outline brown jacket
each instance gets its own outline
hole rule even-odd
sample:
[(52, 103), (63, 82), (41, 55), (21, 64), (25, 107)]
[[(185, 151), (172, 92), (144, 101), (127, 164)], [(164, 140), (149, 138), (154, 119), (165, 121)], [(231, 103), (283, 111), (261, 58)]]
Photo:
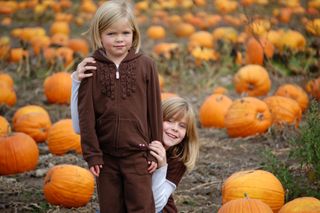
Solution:
[(129, 154), (136, 151), (146, 150), (149, 143), (154, 140), (162, 141), (162, 116), (160, 92), (158, 78), (154, 62), (148, 57), (140, 53), (135, 53), (135, 49), (131, 49), (128, 54), (117, 69), (115, 64), (106, 58), (104, 51), (102, 49), (95, 51), (93, 56), (97, 62), (93, 65), (97, 67), (92, 77), (83, 79), (79, 88), (78, 99), (79, 119), (82, 150), (84, 158), (90, 166), (104, 163), (102, 157), (103, 153), (119, 157), (124, 157)]

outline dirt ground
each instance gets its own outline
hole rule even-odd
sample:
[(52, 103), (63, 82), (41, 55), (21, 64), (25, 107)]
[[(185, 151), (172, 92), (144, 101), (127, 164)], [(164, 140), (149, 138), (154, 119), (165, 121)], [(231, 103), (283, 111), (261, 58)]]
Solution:
[[(262, 153), (267, 147), (278, 152), (286, 152), (286, 148), (285, 141), (281, 140), (286, 136), (280, 136), (271, 131), (263, 135), (244, 138), (239, 138), (233, 139), (229, 138), (224, 129), (203, 129), (198, 123), (201, 146), (200, 155), (195, 169), (190, 173), (184, 176), (174, 195), (179, 212), (199, 212), (208, 213), (217, 212), (221, 204), (221, 187), (224, 180), (234, 172), (242, 170), (261, 168), (261, 164), (263, 160)], [(90, 201), (85, 207), (74, 209), (68, 209), (61, 207), (49, 205), (46, 201), (42, 189), (46, 172), (51, 166), (66, 163), (78, 165), (86, 168), (86, 163), (83, 161), (81, 156), (74, 153), (70, 153), (63, 156), (55, 156), (50, 153), (46, 144), (39, 144), (40, 154), (40, 158), (36, 170), (16, 175), (4, 176), (0, 176), (0, 212), (90, 212), (94, 212), (98, 208), (96, 191)], [(51, 116), (53, 124), (60, 118), (70, 117), (69, 106), (51, 105), (47, 104), (41, 88), (38, 88), (39, 82), (36, 80), (28, 82), (27, 86), (20, 84), (20, 92), (19, 97), (28, 103), (32, 99), (32, 103), (36, 104), (45, 105)], [(205, 97), (186, 97), (194, 104), (194, 108), (198, 111), (200, 105), (203, 101)], [(6, 116), (11, 118), (17, 106), (11, 109), (4, 107), (0, 108), (2, 114), (5, 111)], [(20, 103), (21, 106), (26, 103)], [(25, 87), (24, 91), (21, 87)]]

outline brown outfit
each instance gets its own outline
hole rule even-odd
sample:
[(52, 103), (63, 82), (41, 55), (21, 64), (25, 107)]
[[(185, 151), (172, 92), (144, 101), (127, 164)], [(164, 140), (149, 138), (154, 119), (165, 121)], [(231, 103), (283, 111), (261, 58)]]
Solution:
[[(176, 185), (176, 187), (177, 187), (186, 171), (186, 167), (183, 163), (182, 161), (181, 161), (177, 158), (172, 157), (168, 152), (167, 154), (167, 162), (168, 166), (166, 179), (170, 181)], [(163, 213), (177, 213), (178, 211), (175, 205), (175, 203), (172, 195), (171, 194), (166, 205), (163, 209)]]
[[(100, 175), (97, 179), (99, 198), (101, 213), (110, 212), (153, 212), (154, 206), (151, 188), (151, 176), (147, 171), (147, 158), (152, 159), (148, 154), (147, 146), (151, 141), (156, 140), (162, 141), (162, 118), (160, 92), (158, 78), (154, 62), (148, 57), (140, 53), (136, 53), (132, 48), (117, 69), (115, 64), (106, 58), (104, 51), (101, 49), (96, 51), (93, 56), (97, 62), (93, 65), (97, 67), (92, 77), (83, 79), (79, 88), (78, 97), (79, 120), (81, 136), (81, 141), (83, 156), (89, 166), (104, 164), (103, 168)], [(108, 202), (112, 200), (116, 203)]]

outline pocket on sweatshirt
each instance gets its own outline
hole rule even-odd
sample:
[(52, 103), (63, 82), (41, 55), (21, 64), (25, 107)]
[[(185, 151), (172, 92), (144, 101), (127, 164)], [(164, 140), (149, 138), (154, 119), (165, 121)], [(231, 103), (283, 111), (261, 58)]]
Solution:
[(147, 146), (149, 142), (147, 136), (143, 133), (142, 129), (139, 124), (138, 121), (134, 120), (126, 119), (121, 119), (119, 123), (119, 132), (118, 136), (119, 138), (118, 142), (119, 144), (119, 148), (126, 148), (135, 147), (135, 148), (139, 147), (139, 144), (144, 144)]
[(111, 119), (101, 118), (97, 123), (96, 130), (98, 139), (100, 143), (101, 144), (103, 145), (105, 143), (111, 143), (115, 140), (116, 134), (116, 119)]

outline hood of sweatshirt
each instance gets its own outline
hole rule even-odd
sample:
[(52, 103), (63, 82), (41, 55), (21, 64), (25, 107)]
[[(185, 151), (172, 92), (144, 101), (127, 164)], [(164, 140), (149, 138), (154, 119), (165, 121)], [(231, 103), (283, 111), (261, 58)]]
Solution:
[[(97, 60), (104, 63), (115, 63), (108, 59), (104, 49), (102, 47), (94, 52), (92, 57)], [(121, 63), (126, 62), (132, 61), (133, 60), (141, 56), (143, 54), (139, 52), (138, 53), (134, 52), (137, 51), (133, 48), (132, 48), (130, 49), (129, 49), (128, 53)]]

